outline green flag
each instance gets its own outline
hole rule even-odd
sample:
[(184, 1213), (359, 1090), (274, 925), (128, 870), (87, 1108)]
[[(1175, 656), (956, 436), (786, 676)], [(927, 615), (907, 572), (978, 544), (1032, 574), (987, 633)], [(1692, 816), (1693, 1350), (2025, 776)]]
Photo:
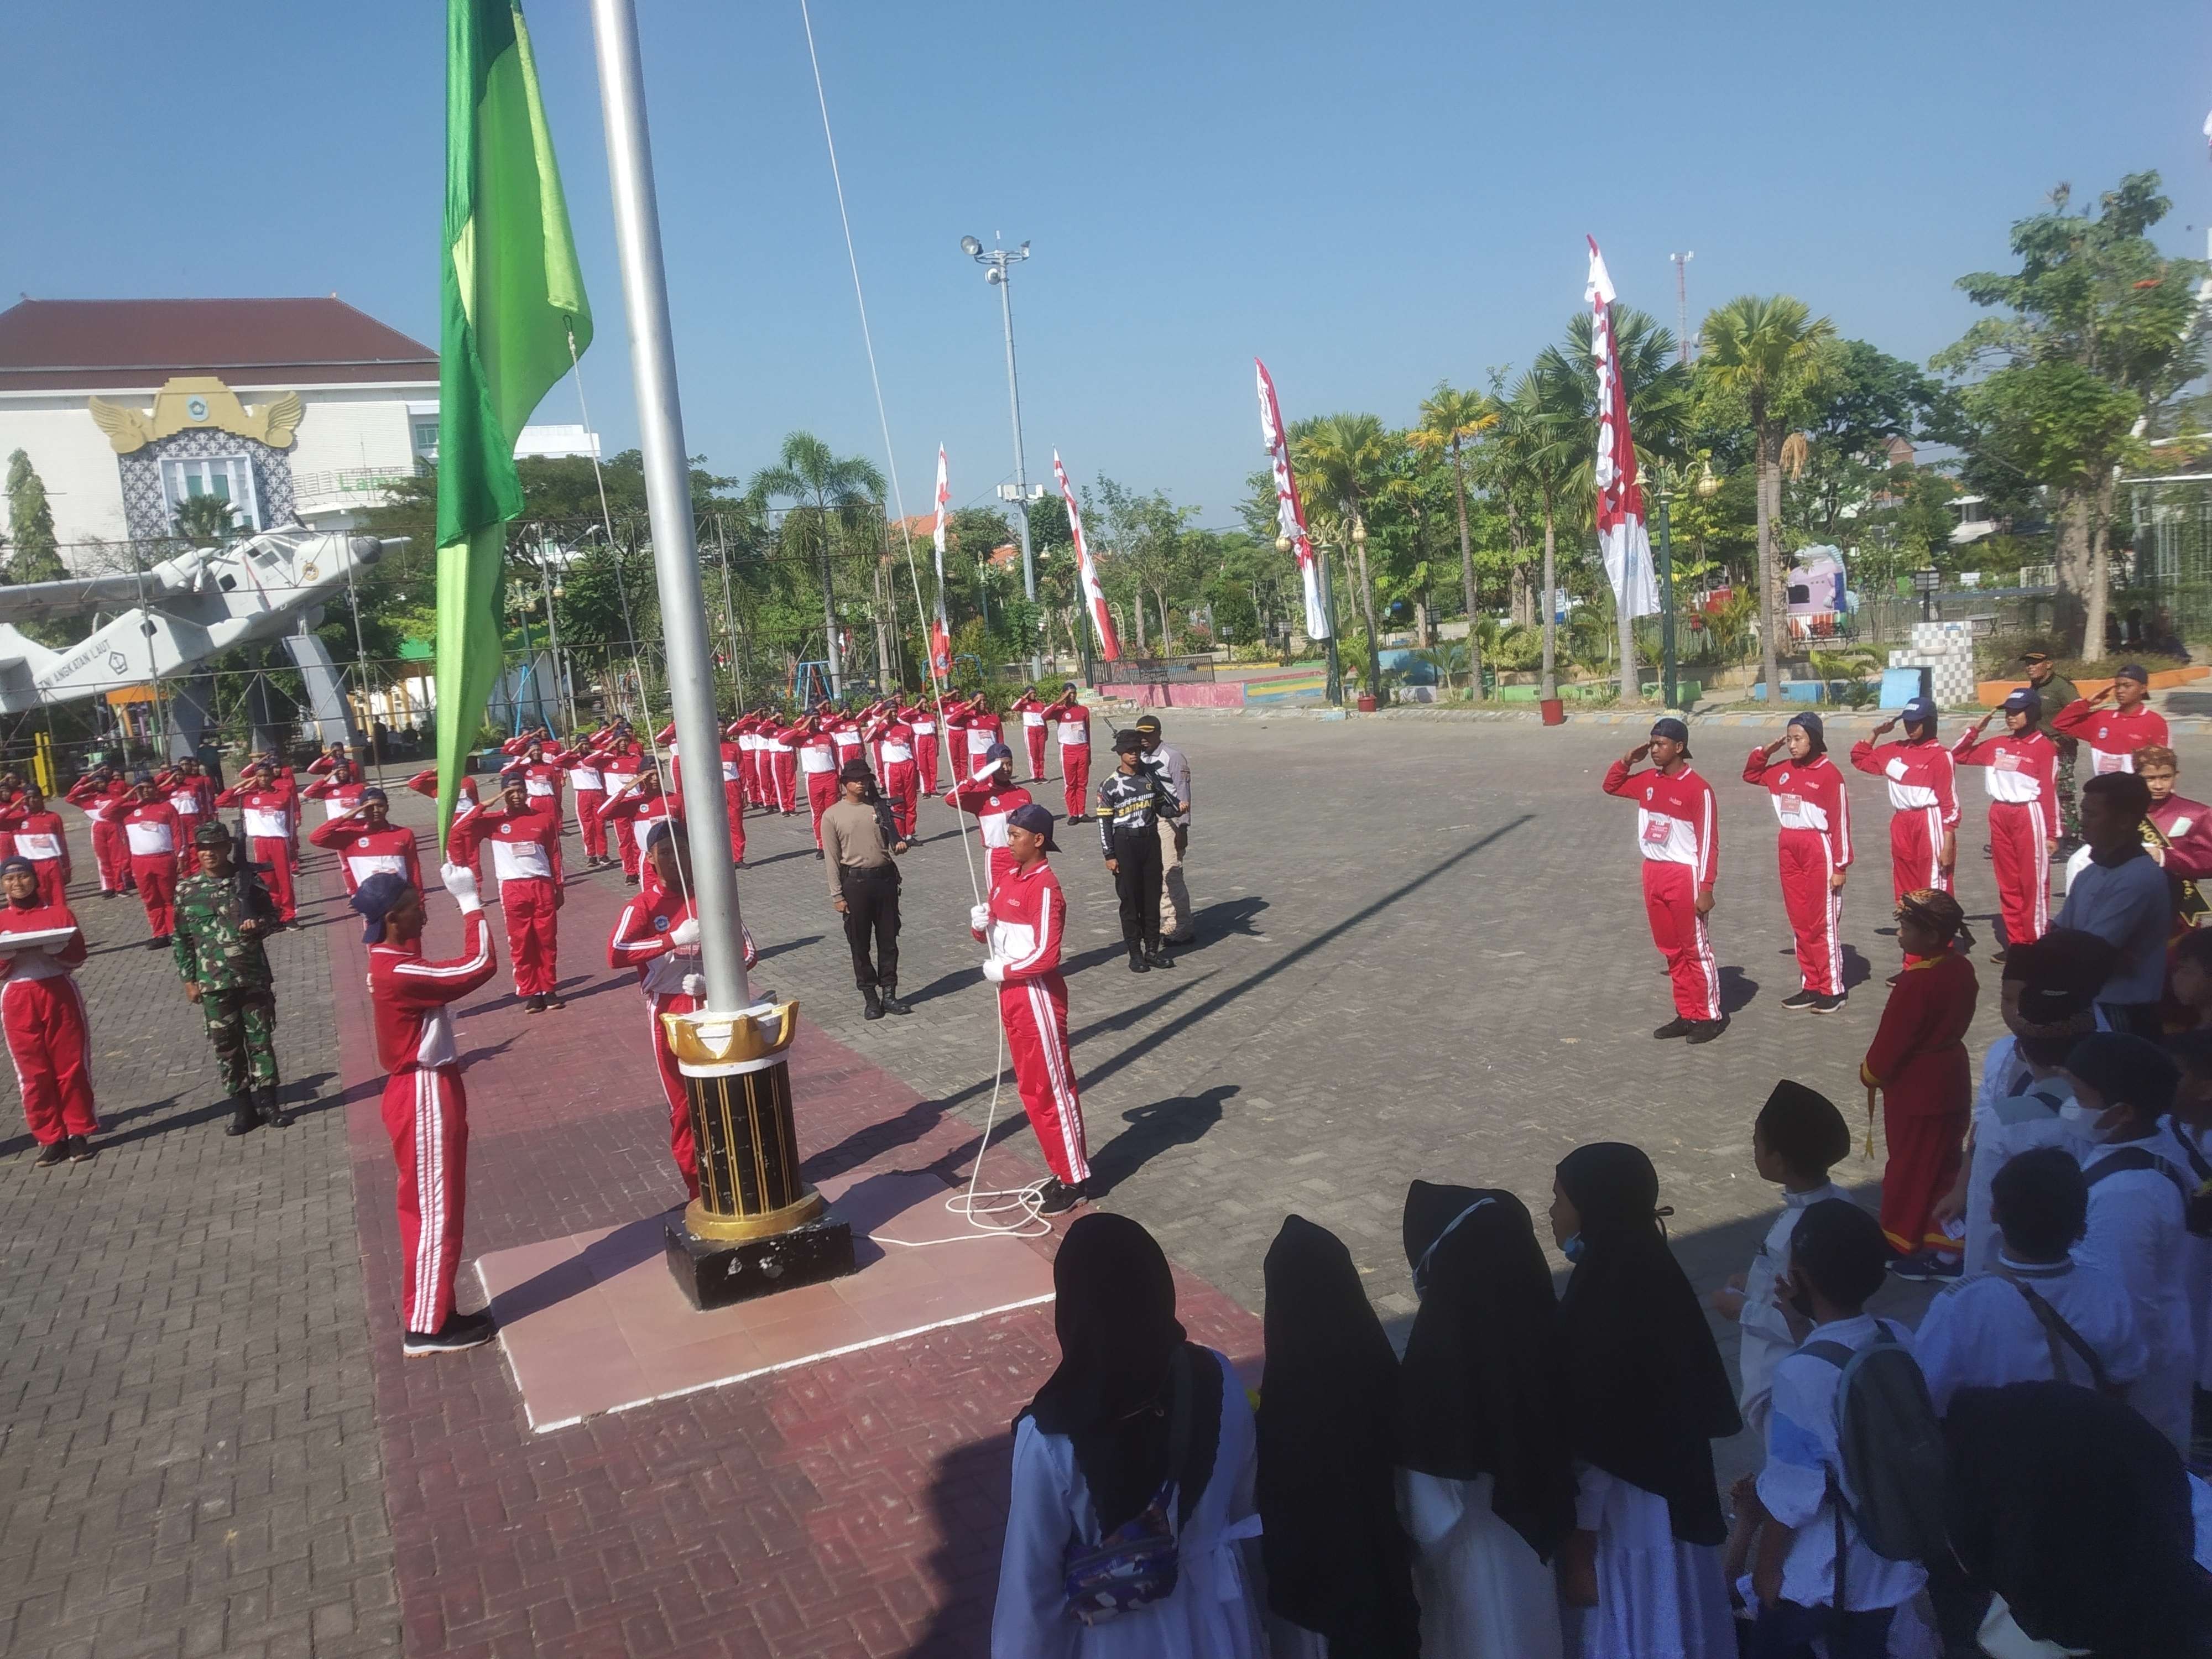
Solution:
[(592, 324), (525, 21), (517, 0), (448, 0), (447, 159), (443, 245), (438, 505), (437, 720), (440, 840), (444, 845), (463, 769), (501, 662), (505, 527), (525, 507), (513, 455), (521, 430), (544, 395), (592, 339)]

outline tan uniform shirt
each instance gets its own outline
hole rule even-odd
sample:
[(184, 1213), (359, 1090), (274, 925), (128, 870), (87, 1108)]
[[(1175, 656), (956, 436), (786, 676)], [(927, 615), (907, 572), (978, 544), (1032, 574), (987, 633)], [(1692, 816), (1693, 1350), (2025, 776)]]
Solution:
[(845, 868), (866, 869), (891, 864), (892, 855), (873, 805), (841, 798), (824, 811), (821, 822), (823, 860), (830, 898), (835, 901), (843, 896), (842, 884)]

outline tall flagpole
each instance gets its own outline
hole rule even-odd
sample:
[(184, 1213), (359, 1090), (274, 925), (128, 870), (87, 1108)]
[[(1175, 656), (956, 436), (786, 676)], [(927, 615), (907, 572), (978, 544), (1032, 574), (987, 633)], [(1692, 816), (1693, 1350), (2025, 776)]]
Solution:
[(734, 868), (723, 852), (730, 845), (704, 596), (698, 566), (633, 0), (591, 0), (602, 100), (615, 228), (623, 283), (671, 700), (679, 752), (694, 757), (683, 779), (683, 804), (693, 849), (693, 891), (710, 1011), (732, 1013), (750, 1005)]

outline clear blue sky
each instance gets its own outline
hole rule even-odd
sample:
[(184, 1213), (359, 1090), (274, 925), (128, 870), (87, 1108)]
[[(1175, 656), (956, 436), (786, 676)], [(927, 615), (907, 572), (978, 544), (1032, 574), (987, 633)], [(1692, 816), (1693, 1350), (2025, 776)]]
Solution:
[[(908, 510), (926, 507), (936, 444), (951, 448), (955, 501), (983, 500), (1012, 468), (996, 299), (956, 246), (963, 232), (1035, 244), (1014, 290), (1031, 478), (1047, 477), (1055, 445), (1076, 476), (1162, 486), (1226, 525), (1260, 457), (1249, 359), (1267, 357), (1291, 417), (1355, 407), (1404, 423), (1439, 376), (1478, 385), (1488, 365), (1524, 364), (1581, 304), (1585, 230), (1599, 236), (1624, 300), (1673, 319), (1671, 250), (1691, 249), (1691, 314), (1738, 292), (1786, 289), (1887, 350), (1923, 360), (1969, 321), (1953, 279), (2004, 261), (2006, 228), (2061, 179), (2091, 194), (2133, 168), (2160, 168), (2175, 203), (2166, 245), (2201, 253), (2212, 187), (2200, 126), (2212, 100), (2212, 10), (2173, 0), (2095, 10), (2042, 0), (2002, 4), (1344, 7), (1300, 0), (1036, 7), (817, 3), (815, 17)], [(208, 9), (120, 0), (104, 6), (17, 7), (8, 25), (8, 98), (0, 103), (0, 299), (331, 292), (434, 345), (442, 161), (442, 7), (428, 0), (347, 5), (241, 0)], [(727, 472), (749, 473), (793, 427), (883, 459), (795, 0), (641, 0), (643, 38), (690, 447)], [(616, 448), (635, 437), (587, 15), (582, 0), (536, 0), (528, 9), (601, 335), (585, 367), (597, 422)], [(577, 418), (564, 386), (539, 418)]]

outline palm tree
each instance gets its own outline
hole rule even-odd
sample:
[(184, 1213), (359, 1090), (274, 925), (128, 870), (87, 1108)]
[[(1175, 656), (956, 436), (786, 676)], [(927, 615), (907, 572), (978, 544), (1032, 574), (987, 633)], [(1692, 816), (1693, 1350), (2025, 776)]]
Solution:
[(1339, 413), (1302, 422), (1290, 434), (1296, 469), (1325, 500), (1335, 502), (1342, 517), (1346, 542), (1355, 550), (1358, 565), (1362, 606), (1366, 625), (1369, 659), (1365, 678), (1369, 695), (1380, 696), (1379, 641), (1366, 556), (1364, 525), (1359, 508), (1381, 489), (1394, 446), (1379, 417), (1370, 414)]
[(1538, 502), (1543, 524), (1541, 696), (1547, 701), (1557, 696), (1557, 609), (1556, 527), (1560, 513), (1572, 503), (1576, 463), (1571, 443), (1562, 438), (1563, 412), (1555, 404), (1556, 386), (1531, 372), (1520, 376), (1509, 396), (1498, 404), (1499, 422), (1492, 435), (1496, 465), (1508, 488), (1524, 489)]
[(770, 497), (788, 497), (794, 505), (785, 524), (805, 550), (810, 544), (820, 563), (826, 648), (832, 696), (842, 696), (842, 671), (837, 647), (832, 561), (836, 530), (856, 530), (878, 507), (885, 488), (880, 471), (864, 458), (836, 458), (827, 444), (805, 431), (791, 432), (781, 444), (780, 465), (757, 471), (749, 486), (750, 495), (763, 502)]
[(225, 497), (214, 495), (188, 496), (179, 507), (174, 515), (176, 535), (198, 545), (223, 545), (235, 534), (237, 508)]
[(1780, 514), (1781, 450), (1788, 429), (1787, 404), (1823, 344), (1835, 336), (1829, 319), (1813, 319), (1803, 302), (1786, 295), (1741, 295), (1708, 315), (1703, 325), (1701, 358), (1725, 385), (1745, 398), (1755, 443), (1757, 537), (1762, 667), (1769, 708), (1778, 707), (1779, 690), (1775, 526)]
[(1496, 426), (1499, 417), (1492, 399), (1481, 392), (1457, 390), (1441, 380), (1433, 394), (1420, 405), (1421, 423), (1407, 434), (1408, 443), (1425, 452), (1442, 452), (1449, 456), (1453, 473), (1465, 602), (1468, 622), (1468, 673), (1472, 699), (1481, 700), (1478, 592), (1468, 529), (1464, 448), (1466, 441)]
[[(1690, 410), (1689, 372), (1678, 359), (1674, 335), (1640, 309), (1614, 305), (1612, 318), (1616, 356), (1627, 401), (1631, 430), (1641, 473), (1648, 474), (1656, 462), (1677, 456)], [(1571, 318), (1565, 345), (1547, 346), (1538, 356), (1533, 372), (1547, 386), (1547, 401), (1558, 416), (1561, 440), (1571, 449), (1575, 470), (1573, 495), (1595, 508), (1595, 469), (1600, 410), (1592, 315), (1583, 311)], [(1632, 618), (1625, 607), (1617, 607), (1621, 702), (1641, 701)]]

